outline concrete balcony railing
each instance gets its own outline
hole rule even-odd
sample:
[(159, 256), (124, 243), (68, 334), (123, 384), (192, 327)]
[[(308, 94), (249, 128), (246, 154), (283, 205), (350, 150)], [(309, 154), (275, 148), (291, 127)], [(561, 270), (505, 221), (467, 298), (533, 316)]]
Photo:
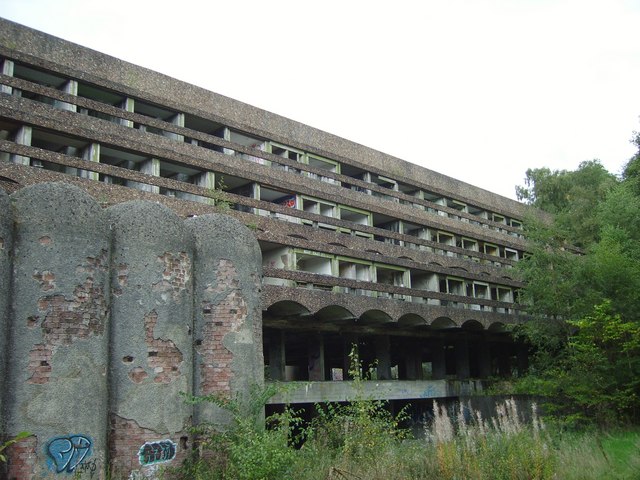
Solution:
[(380, 380), (362, 381), (357, 384), (351, 381), (336, 381), (314, 382), (309, 381), (287, 382), (267, 382), (267, 384), (275, 384), (281, 386), (280, 392), (268, 400), (268, 404), (292, 404), (326, 402), (343, 402), (357, 399), (386, 400), (401, 400), (455, 397), (479, 394), (483, 391), (483, 382), (479, 380), (444, 380), (423, 380), (419, 381), (403, 380)]

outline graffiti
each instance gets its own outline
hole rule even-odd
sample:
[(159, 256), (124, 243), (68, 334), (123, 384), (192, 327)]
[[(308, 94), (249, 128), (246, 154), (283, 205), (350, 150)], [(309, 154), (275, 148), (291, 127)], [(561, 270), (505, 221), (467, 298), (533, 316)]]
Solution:
[(176, 457), (177, 444), (169, 440), (161, 440), (163, 441), (145, 443), (140, 449), (138, 454), (140, 465), (150, 465), (158, 463), (170, 461)]
[[(92, 451), (92, 442), (89, 437), (82, 435), (68, 435), (56, 437), (49, 441), (46, 448), (49, 459), (48, 461), (49, 467), (57, 473), (72, 473), (78, 469), (82, 465), (83, 471), (87, 468), (91, 470), (90, 462), (83, 462), (86, 457), (91, 455)], [(93, 466), (95, 470), (95, 460)], [(85, 468), (84, 465), (90, 465)]]
[(76, 470), (76, 472), (85, 473), (89, 473), (90, 479), (91, 477), (92, 479), (96, 472), (97, 468), (96, 460), (94, 457), (94, 459), (87, 461), (82, 461), (78, 466)]

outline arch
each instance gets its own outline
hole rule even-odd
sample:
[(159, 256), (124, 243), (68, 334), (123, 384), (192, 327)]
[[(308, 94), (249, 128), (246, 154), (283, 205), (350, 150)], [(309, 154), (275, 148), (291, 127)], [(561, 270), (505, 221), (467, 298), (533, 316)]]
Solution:
[(371, 253), (377, 255), (382, 255), (382, 253), (376, 250), (370, 249), (365, 249), (366, 254), (367, 253)]
[(447, 329), (456, 328), (457, 326), (454, 321), (450, 318), (446, 317), (438, 317), (431, 323), (431, 327), (435, 329)]
[(344, 307), (337, 305), (329, 305), (322, 308), (316, 312), (315, 317), (319, 320), (326, 322), (342, 322), (350, 320), (355, 320), (355, 315), (351, 311)]
[(309, 316), (310, 312), (308, 308), (301, 304), (297, 302), (288, 300), (281, 300), (283, 301), (278, 301), (271, 305), (266, 309), (268, 313), (272, 315), (281, 317), (298, 316)]
[(419, 315), (414, 313), (409, 313), (401, 316), (398, 320), (398, 325), (407, 327), (418, 326), (424, 326), (428, 325), (426, 319)]
[(501, 278), (508, 280), (513, 281), (513, 278), (509, 276), (503, 275)]
[(504, 323), (502, 322), (494, 322), (489, 325), (489, 326), (487, 330), (493, 332), (506, 332), (506, 327)]
[(358, 322), (364, 324), (379, 324), (391, 322), (393, 321), (392, 317), (386, 313), (380, 310), (375, 309), (366, 311), (359, 317)]
[(471, 319), (464, 322), (461, 327), (462, 328), (466, 330), (483, 330), (484, 328), (482, 324), (478, 321), (473, 319)]
[(434, 261), (430, 261), (429, 263), (428, 261), (428, 265), (433, 266), (442, 267), (443, 265), (439, 263)]
[(416, 261), (413, 258), (406, 255), (404, 255), (397, 258), (407, 260), (414, 262)]

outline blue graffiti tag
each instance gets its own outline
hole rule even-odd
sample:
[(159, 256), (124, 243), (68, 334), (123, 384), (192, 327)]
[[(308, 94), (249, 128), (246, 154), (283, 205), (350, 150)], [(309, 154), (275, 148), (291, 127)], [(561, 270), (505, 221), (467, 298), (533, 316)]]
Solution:
[(50, 469), (58, 473), (66, 472), (67, 473), (73, 473), (86, 457), (91, 455), (92, 451), (92, 442), (89, 436), (82, 435), (67, 435), (63, 436), (55, 437), (48, 442), (46, 449), (47, 454), (49, 458), (47, 462)]
[(172, 460), (176, 456), (177, 444), (168, 439), (155, 442), (147, 442), (138, 451), (139, 461), (141, 465), (151, 465), (157, 463), (167, 462)]

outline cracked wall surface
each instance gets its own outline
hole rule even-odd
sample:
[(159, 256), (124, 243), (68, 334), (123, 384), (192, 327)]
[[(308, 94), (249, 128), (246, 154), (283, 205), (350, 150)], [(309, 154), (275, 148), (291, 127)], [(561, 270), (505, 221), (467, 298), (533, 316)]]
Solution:
[(260, 294), (261, 262), (259, 246), (249, 231), (235, 220), (222, 215), (208, 215), (184, 221), (166, 207), (153, 202), (133, 201), (104, 209), (79, 188), (62, 184), (37, 184), (9, 196), (0, 190), (0, 327), (7, 333), (0, 342), (0, 406), (4, 423), (1, 433), (8, 437), (26, 429), (35, 435), (9, 449), (8, 478), (39, 478), (72, 473), (80, 478), (106, 478), (107, 469), (122, 475), (156, 476), (160, 464), (182, 460), (193, 443), (187, 431), (198, 416), (223, 426), (226, 415), (207, 406), (196, 410), (184, 401), (179, 392), (217, 394), (247, 399), (253, 386), (263, 383)]

